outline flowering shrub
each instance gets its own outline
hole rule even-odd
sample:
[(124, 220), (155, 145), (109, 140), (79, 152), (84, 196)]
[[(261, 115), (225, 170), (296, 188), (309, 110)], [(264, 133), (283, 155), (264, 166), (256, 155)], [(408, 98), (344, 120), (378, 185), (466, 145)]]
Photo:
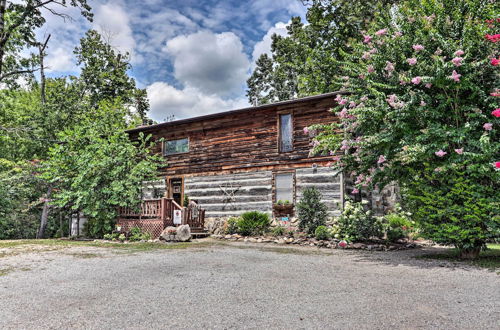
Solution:
[(358, 202), (346, 201), (343, 212), (339, 217), (335, 219), (334, 229), (338, 230), (337, 237), (333, 234), (335, 238), (339, 237), (348, 241), (353, 241), (366, 240), (372, 238), (381, 238), (383, 235), (383, 225), (381, 219), (373, 216), (372, 215), (371, 211), (365, 211), (362, 204)]
[[(476, 200), (488, 201), (492, 207), (482, 209), (483, 215), (479, 216), (463, 205), (461, 199), (447, 200), (437, 214), (440, 219), (417, 216), (418, 220), (423, 223), (427, 237), (443, 243), (455, 245), (460, 248), (478, 250), (484, 243), (486, 238), (500, 233), (486, 221), (498, 213), (498, 192), (492, 188), (500, 181), (500, 171), (495, 167), (500, 154), (498, 113), (500, 77), (499, 66), (490, 60), (499, 56), (499, 23), (495, 16), (498, 12), (495, 2), (483, 0), (454, 1), (450, 0), (408, 0), (395, 7), (389, 17), (381, 17), (369, 31), (365, 31), (358, 42), (353, 44), (353, 52), (345, 55), (345, 61), (338, 63), (343, 75), (338, 80), (348, 94), (337, 96), (338, 106), (332, 110), (340, 117), (340, 123), (324, 127), (323, 132), (315, 137), (318, 142), (313, 152), (334, 154), (333, 168), (341, 170), (355, 178), (356, 189), (380, 187), (389, 182), (396, 181), (402, 186), (410, 185), (411, 191), (432, 191), (437, 196), (446, 196), (452, 188), (447, 178), (455, 178), (460, 174), (475, 186), (472, 190)], [(412, 213), (428, 206), (427, 202), (416, 198), (410, 203), (414, 208)], [(453, 223), (453, 233), (447, 225)]]

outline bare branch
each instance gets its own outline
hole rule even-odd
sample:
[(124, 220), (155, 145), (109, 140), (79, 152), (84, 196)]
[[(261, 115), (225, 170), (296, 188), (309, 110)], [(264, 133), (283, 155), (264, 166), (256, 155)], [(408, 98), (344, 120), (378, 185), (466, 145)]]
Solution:
[(0, 82), (6, 78), (15, 75), (29, 73), (33, 73), (41, 69), (39, 68), (35, 68), (37, 69), (30, 69), (16, 70), (0, 75)]

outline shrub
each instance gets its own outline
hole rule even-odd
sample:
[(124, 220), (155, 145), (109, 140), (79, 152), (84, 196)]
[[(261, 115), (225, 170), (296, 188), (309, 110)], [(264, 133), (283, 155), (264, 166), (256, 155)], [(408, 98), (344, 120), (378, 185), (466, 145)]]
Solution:
[[(456, 246), (460, 251), (461, 258), (475, 258), (488, 240), (500, 237), (500, 219), (499, 214), (500, 204), (498, 198), (498, 188), (493, 184), (487, 184), (459, 172), (450, 172), (445, 176), (429, 170), (424, 177), (415, 177), (414, 182), (405, 186), (404, 193), (405, 199), (414, 211), (412, 216), (419, 225), (422, 236), (431, 239), (437, 243)], [(430, 181), (432, 185), (426, 183)]]
[(270, 221), (269, 216), (265, 213), (260, 212), (256, 211), (249, 211), (251, 212), (246, 212), (242, 214), (240, 219), (237, 222), (237, 227), (238, 233), (245, 236), (254, 235), (258, 235), (264, 233), (270, 226)]
[(239, 218), (237, 217), (230, 217), (227, 221), (225, 226), (225, 230), (224, 230), (226, 234), (234, 234), (238, 232), (238, 222)]
[(384, 217), (387, 228), (386, 232), (387, 240), (393, 242), (403, 238), (408, 237), (410, 233), (414, 227), (414, 223), (409, 218), (410, 214), (403, 211), (399, 205), (396, 205), (395, 210)]
[(134, 228), (131, 228), (129, 233), (128, 236), (129, 241), (133, 241), (150, 240), (151, 238), (151, 234), (143, 231), (141, 228), (137, 227), (132, 227)]
[(318, 226), (315, 230), (315, 238), (318, 240), (326, 240), (330, 238), (330, 234), (329, 230), (326, 226), (320, 225), (322, 226)]
[(297, 205), (297, 209), (299, 224), (299, 229), (306, 231), (310, 234), (314, 234), (317, 227), (325, 224), (328, 215), (327, 208), (325, 204), (321, 202), (321, 193), (315, 188), (308, 188), (304, 190), (302, 199), (300, 201)]
[(105, 234), (111, 233), (115, 227), (115, 219), (102, 219), (100, 220), (96, 218), (89, 218), (87, 222), (84, 225), (83, 231), (86, 236), (92, 238), (103, 238)]
[(275, 236), (283, 236), (285, 233), (285, 228), (280, 226), (279, 226), (272, 228), (272, 235)]
[(360, 203), (350, 201), (346, 201), (343, 212), (336, 220), (337, 224), (340, 229), (339, 236), (344, 239), (350, 241), (366, 240), (375, 237), (381, 238), (383, 234), (383, 228), (381, 219), (372, 216), (371, 211), (365, 211), (362, 204)]
[(120, 235), (120, 233), (109, 233), (107, 234), (106, 234), (102, 237), (106, 240), (110, 240), (114, 241), (118, 239)]

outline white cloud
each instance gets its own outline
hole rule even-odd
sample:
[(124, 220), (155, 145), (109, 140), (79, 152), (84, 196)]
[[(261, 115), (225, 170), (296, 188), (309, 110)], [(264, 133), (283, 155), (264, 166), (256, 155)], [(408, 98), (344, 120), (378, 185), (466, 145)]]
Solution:
[(164, 82), (155, 82), (147, 87), (147, 91), (150, 102), (150, 109), (149, 116), (158, 121), (164, 121), (168, 116), (175, 115), (175, 119), (180, 119), (204, 115), (211, 113), (215, 113), (233, 109), (242, 108), (248, 106), (246, 98), (240, 97), (225, 100), (214, 94), (208, 95), (193, 87), (187, 87), (183, 89), (178, 89)]
[(272, 35), (275, 34), (283, 36), (287, 36), (287, 31), (286, 27), (289, 23), (278, 22), (274, 26), (270, 28), (264, 36), (263, 39), (255, 44), (252, 54), (252, 59), (253, 61), (252, 66), (255, 66), (255, 61), (259, 58), (261, 54), (267, 53), (269, 56), (271, 53)]
[(47, 72), (66, 72), (70, 71), (73, 72), (78, 70), (74, 61), (73, 55), (71, 50), (71, 46), (67, 46), (65, 47), (58, 47), (54, 49), (48, 48), (48, 55), (45, 61), (45, 65), (47, 66)]
[(218, 34), (208, 31), (201, 31), (193, 34), (178, 36), (168, 41), (164, 49), (168, 54), (172, 56), (173, 61), (175, 78), (186, 86), (195, 88), (206, 94), (211, 94), (216, 93), (220, 95), (227, 96), (241, 91), (244, 86), (250, 63), (247, 57), (243, 51), (243, 46), (238, 36), (231, 32), (226, 32)]
[(119, 4), (111, 3), (96, 6), (93, 24), (93, 28), (100, 32), (101, 35), (116, 49), (121, 53), (129, 52), (131, 59), (131, 63), (139, 63), (142, 61), (142, 57), (135, 52), (136, 43), (130, 25), (130, 21), (128, 16), (124, 9)]

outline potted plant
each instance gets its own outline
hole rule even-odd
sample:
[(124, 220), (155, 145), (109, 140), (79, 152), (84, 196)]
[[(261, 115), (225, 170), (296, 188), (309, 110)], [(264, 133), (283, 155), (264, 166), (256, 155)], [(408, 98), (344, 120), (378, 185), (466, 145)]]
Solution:
[(294, 211), (294, 205), (287, 200), (279, 200), (273, 205), (273, 209), (275, 216), (292, 216)]

